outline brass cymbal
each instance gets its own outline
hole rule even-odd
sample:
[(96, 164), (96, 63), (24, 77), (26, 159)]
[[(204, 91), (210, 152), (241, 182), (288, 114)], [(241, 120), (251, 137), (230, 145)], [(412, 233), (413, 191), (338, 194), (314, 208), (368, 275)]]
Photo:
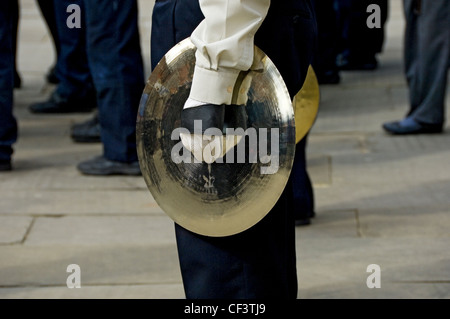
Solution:
[[(151, 195), (166, 214), (181, 226), (193, 232), (203, 235), (216, 237), (237, 234), (255, 225), (271, 210), (279, 198), (285, 187), (292, 167), (295, 150), (295, 125), (293, 107), (286, 87), (278, 71), (270, 60), (262, 51), (255, 47), (255, 60), (260, 60), (263, 68), (245, 73), (248, 97), (246, 108), (248, 120), (244, 146), (245, 161), (241, 163), (236, 161), (236, 156), (224, 159), (222, 164), (217, 161), (210, 164), (196, 161), (194, 157), (184, 149), (176, 132), (179, 128), (182, 108), (189, 95), (195, 62), (195, 47), (188, 38), (178, 44), (167, 53), (155, 68), (147, 81), (140, 103), (137, 122), (137, 149), (142, 173)], [(234, 149), (236, 155), (241, 149), (239, 143)]]
[(313, 125), (317, 117), (320, 99), (320, 95), (319, 84), (315, 72), (311, 65), (308, 68), (307, 76), (301, 89), (295, 96), (293, 100), (296, 130), (296, 143), (298, 143), (309, 131)]

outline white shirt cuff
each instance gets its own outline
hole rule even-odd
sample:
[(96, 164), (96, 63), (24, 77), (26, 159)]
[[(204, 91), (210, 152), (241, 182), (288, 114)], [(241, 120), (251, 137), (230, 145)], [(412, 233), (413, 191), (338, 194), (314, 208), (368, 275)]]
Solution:
[(220, 105), (223, 104), (230, 105), (232, 101), (233, 91), (236, 82), (240, 72), (239, 70), (229, 69), (210, 70), (195, 66), (195, 69), (189, 98), (202, 102)]

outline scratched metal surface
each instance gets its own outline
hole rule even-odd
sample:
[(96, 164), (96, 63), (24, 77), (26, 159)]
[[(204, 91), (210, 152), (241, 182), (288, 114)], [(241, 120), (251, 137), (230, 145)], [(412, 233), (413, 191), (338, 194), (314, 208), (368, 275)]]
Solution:
[[(271, 163), (262, 163), (269, 158), (263, 158), (255, 150), (248, 147), (250, 136), (241, 142), (246, 141), (245, 163), (232, 163), (225, 159), (223, 163), (195, 163), (192, 154), (188, 154), (192, 162), (184, 161), (177, 163), (172, 160), (172, 150), (181, 140), (172, 138), (172, 131), (180, 126), (180, 117), (184, 103), (188, 97), (195, 63), (195, 48), (189, 39), (181, 42), (168, 52), (149, 77), (141, 99), (137, 122), (137, 143), (139, 160), (145, 181), (153, 197), (166, 214), (178, 224), (191, 231), (208, 236), (226, 236), (235, 234), (250, 228), (265, 216), (274, 205), (283, 191), (291, 171), (295, 148), (295, 136), (294, 113), (288, 92), (278, 71), (269, 59), (256, 47), (256, 54), (263, 64), (263, 71), (250, 71), (247, 75), (251, 80), (246, 108), (248, 119), (247, 128), (254, 128), (258, 141), (266, 137), (268, 150), (266, 154), (275, 156), (275, 152), (271, 152), (272, 143), (270, 132), (279, 132), (279, 140), (278, 168), (274, 174), (261, 174), (261, 169), (267, 168)], [(250, 159), (254, 154), (258, 155), (256, 161)], [(236, 155), (238, 146), (234, 147)], [(265, 133), (261, 128), (268, 129)]]

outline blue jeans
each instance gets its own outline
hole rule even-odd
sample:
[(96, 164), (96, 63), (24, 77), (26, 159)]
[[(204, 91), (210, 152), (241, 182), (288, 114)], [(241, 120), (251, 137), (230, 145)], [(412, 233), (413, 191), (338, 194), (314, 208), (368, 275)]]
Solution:
[(12, 43), (12, 17), (11, 12), (13, 0), (2, 0), (0, 3), (0, 161), (10, 161), (13, 150), (12, 145), (17, 141), (17, 124), (12, 112), (13, 104), (13, 85), (14, 61)]
[[(57, 74), (60, 80), (57, 88), (56, 93), (62, 97), (70, 99), (83, 99), (93, 87), (90, 70), (88, 63), (86, 48), (85, 6), (83, 0), (55, 0), (54, 2), (56, 23), (60, 45), (60, 50), (57, 67)], [(70, 13), (67, 13), (67, 7), (71, 4), (76, 4), (80, 6), (81, 12), (81, 28), (69, 28), (66, 21)]]
[(93, 80), (97, 94), (97, 100), (101, 130), (101, 137), (104, 148), (104, 156), (111, 161), (130, 162), (137, 161), (136, 140), (136, 120), (139, 103), (145, 83), (138, 25), (138, 8), (136, 0), (121, 1), (117, 0), (84, 0), (86, 24), (87, 54)]

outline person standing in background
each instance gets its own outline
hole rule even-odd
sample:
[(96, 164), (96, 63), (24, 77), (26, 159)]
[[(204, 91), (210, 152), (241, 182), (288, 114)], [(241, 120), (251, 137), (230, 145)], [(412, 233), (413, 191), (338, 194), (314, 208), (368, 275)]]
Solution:
[[(58, 57), (57, 72), (59, 82), (56, 88), (47, 101), (35, 103), (29, 106), (29, 110), (33, 113), (37, 114), (56, 113), (89, 112), (93, 110), (96, 106), (96, 95), (87, 58), (86, 29), (84, 19), (80, 19), (81, 24), (79, 28), (69, 28), (67, 21), (68, 16), (67, 9), (70, 4), (78, 2), (69, 0), (59, 0), (54, 2), (54, 7), (55, 21), (60, 47), (60, 52)], [(85, 14), (84, 2), (79, 2), (81, 15)]]
[(79, 3), (83, 2), (85, 7), (87, 54), (88, 61), (97, 95), (98, 117), (100, 123), (101, 139), (103, 146), (103, 154), (82, 162), (77, 167), (82, 174), (98, 176), (113, 175), (141, 175), (137, 154), (136, 143), (136, 122), (139, 103), (145, 84), (143, 62), (141, 52), (138, 22), (138, 5), (137, 0), (129, 0), (125, 1), (117, 0), (79, 0), (71, 2)]
[(445, 121), (445, 100), (447, 85), (448, 70), (450, 66), (450, 0), (404, 0), (404, 8), (406, 23), (404, 39), (404, 69), (409, 91), (409, 99), (410, 107), (408, 112), (403, 120), (384, 123), (382, 127), (387, 133), (395, 135), (430, 133), (442, 133)]
[[(385, 36), (385, 27), (388, 17), (388, 0), (337, 0), (341, 34), (340, 46), (337, 63), (340, 70), (375, 70), (378, 66), (377, 54), (382, 52)], [(380, 23), (379, 27), (370, 28), (367, 24), (367, 20), (371, 12), (367, 12), (371, 5), (376, 5), (380, 10)]]
[(316, 14), (317, 18), (318, 34), (318, 52), (313, 62), (313, 65), (319, 84), (338, 84), (340, 81), (339, 69), (337, 65), (337, 59), (341, 36), (339, 29), (338, 16), (339, 18), (337, 0), (314, 0)]

